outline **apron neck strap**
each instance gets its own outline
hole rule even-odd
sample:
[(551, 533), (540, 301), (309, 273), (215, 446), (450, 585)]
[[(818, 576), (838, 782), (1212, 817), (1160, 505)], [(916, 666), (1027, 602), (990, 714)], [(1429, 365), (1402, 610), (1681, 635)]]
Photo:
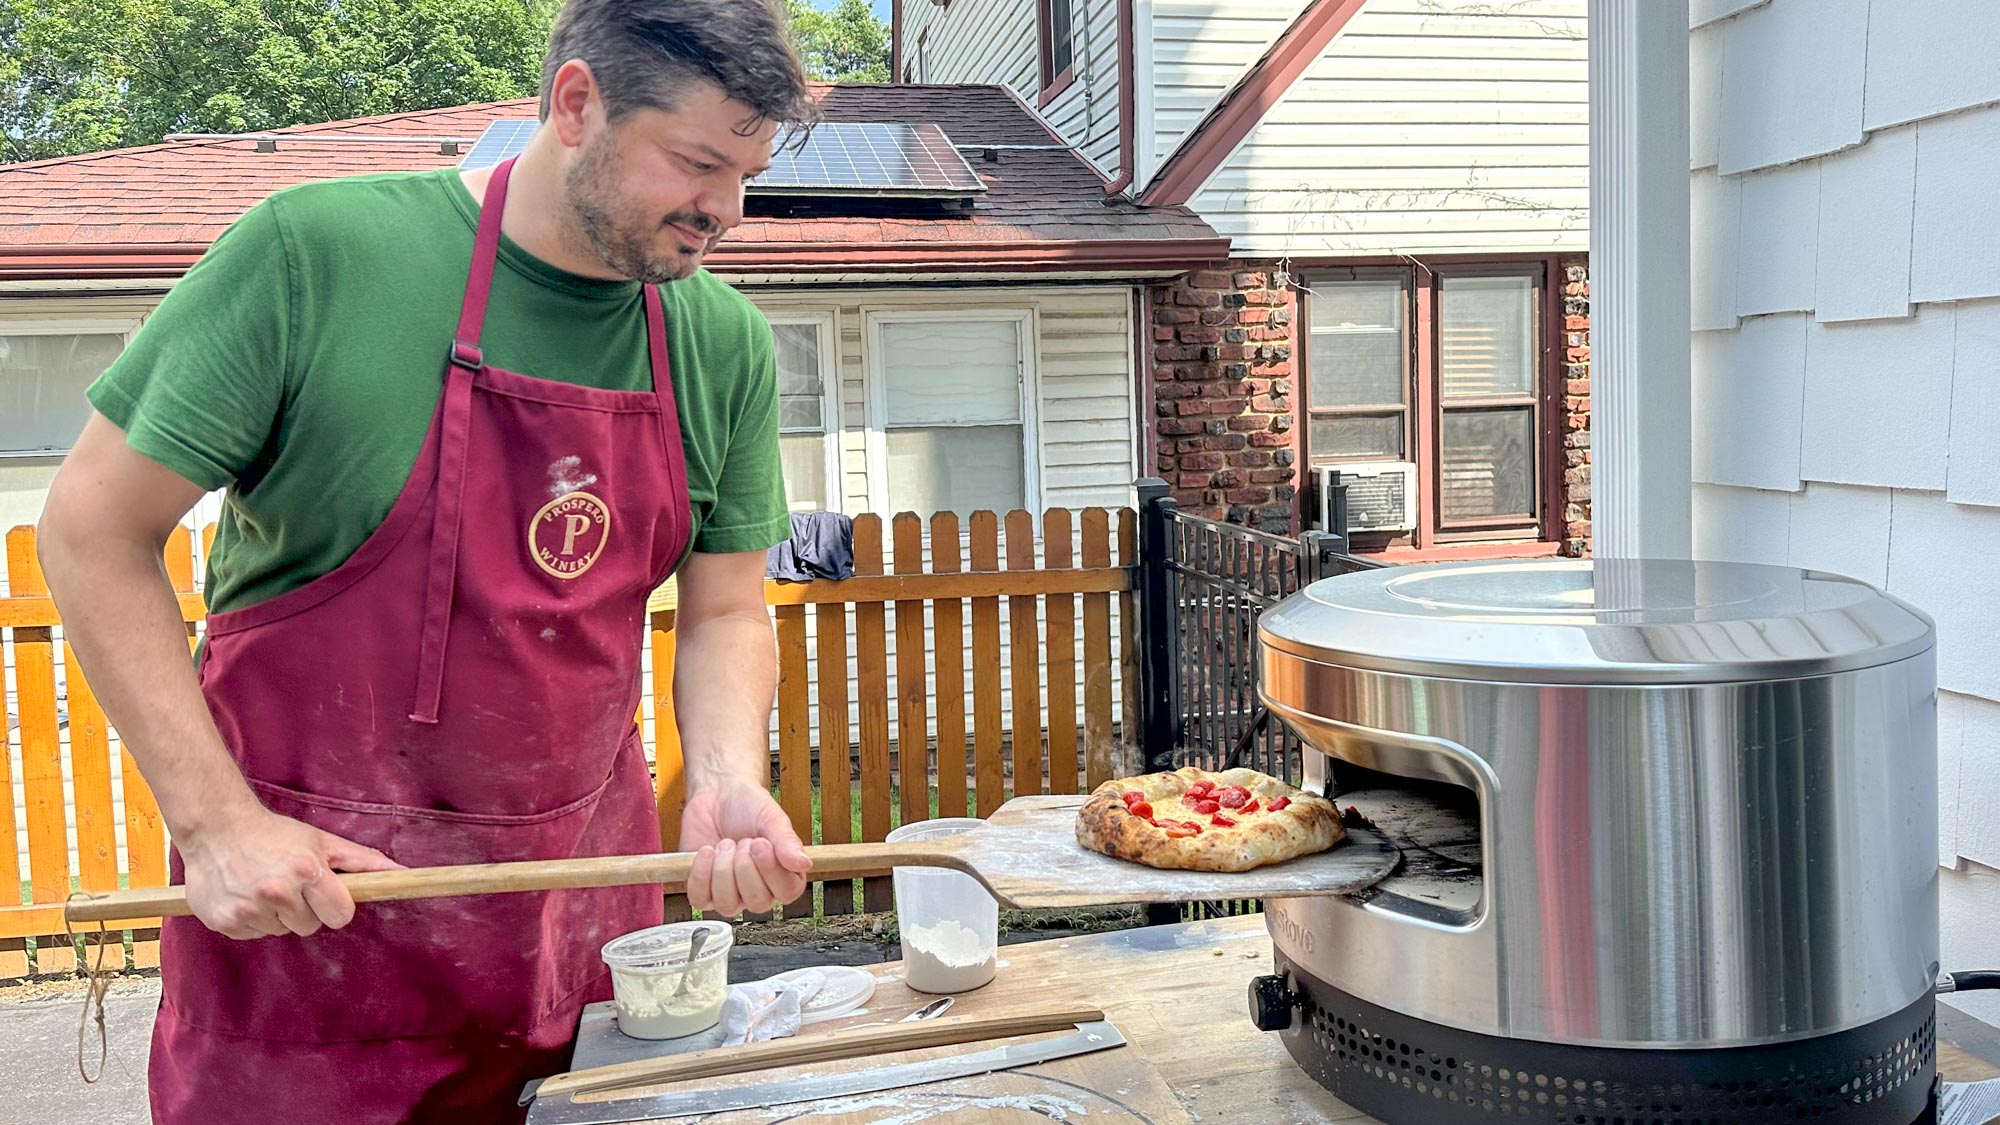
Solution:
[(462, 302), (460, 318), (451, 353), (451, 363), (475, 370), (483, 364), (479, 341), (491, 288), (501, 233), (501, 222), (507, 191), (507, 184), (515, 158), (509, 158), (496, 166), (486, 186), (480, 214), (470, 272)]

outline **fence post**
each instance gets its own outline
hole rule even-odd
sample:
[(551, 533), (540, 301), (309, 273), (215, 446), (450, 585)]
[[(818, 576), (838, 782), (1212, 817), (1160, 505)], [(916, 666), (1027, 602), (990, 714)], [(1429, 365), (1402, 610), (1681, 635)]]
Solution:
[(1144, 770), (1150, 772), (1173, 768), (1172, 757), (1179, 741), (1173, 691), (1178, 650), (1176, 631), (1178, 619), (1174, 604), (1173, 539), (1168, 522), (1177, 505), (1164, 479), (1143, 477), (1134, 485), (1139, 524), (1140, 684), (1141, 751)]

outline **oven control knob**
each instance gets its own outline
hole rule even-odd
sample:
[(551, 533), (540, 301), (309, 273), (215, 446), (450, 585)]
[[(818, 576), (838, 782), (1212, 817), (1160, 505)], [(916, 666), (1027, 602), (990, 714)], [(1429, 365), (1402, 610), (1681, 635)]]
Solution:
[(1294, 993), (1285, 977), (1276, 975), (1262, 975), (1253, 979), (1249, 988), (1249, 999), (1252, 1022), (1259, 1030), (1268, 1032), (1285, 1031), (1292, 1027), (1294, 1020), (1293, 1010), (1302, 1005), (1303, 998)]

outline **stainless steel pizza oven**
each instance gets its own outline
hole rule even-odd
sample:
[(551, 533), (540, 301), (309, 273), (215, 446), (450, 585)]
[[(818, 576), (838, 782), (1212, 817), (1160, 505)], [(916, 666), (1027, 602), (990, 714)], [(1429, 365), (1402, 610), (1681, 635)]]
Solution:
[(1260, 697), (1306, 743), (1306, 780), (1368, 818), (1405, 849), (1405, 868), (1364, 895), (1267, 903), (1277, 966), (1252, 989), (1253, 1012), (1326, 1087), (1384, 1120), (1429, 1125), (1507, 1121), (1594, 1125), (1710, 1125), (1799, 1121), (1904, 1125), (1925, 1116), (1935, 1082), (1932, 993), (1938, 970), (1934, 628), (1922, 613), (1855, 580), (1787, 568), (1705, 563), (1546, 560), (1424, 565), (1324, 579), (1265, 614), (1260, 624)]

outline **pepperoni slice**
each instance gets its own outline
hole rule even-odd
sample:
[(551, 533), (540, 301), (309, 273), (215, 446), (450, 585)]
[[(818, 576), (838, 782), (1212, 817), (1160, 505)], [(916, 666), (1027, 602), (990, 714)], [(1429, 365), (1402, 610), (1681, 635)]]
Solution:
[(1211, 821), (1214, 826), (1227, 828), (1236, 827), (1238, 822), (1218, 812), (1212, 816)]
[(1142, 800), (1131, 803), (1128, 807), (1128, 811), (1135, 816), (1150, 820), (1154, 815), (1154, 811), (1149, 803)]
[(1271, 801), (1268, 807), (1270, 811), (1274, 812), (1281, 811), (1291, 803), (1291, 798), (1282, 796)]
[(1217, 791), (1216, 798), (1223, 808), (1240, 808), (1251, 799), (1249, 791), (1245, 787), (1232, 785)]

